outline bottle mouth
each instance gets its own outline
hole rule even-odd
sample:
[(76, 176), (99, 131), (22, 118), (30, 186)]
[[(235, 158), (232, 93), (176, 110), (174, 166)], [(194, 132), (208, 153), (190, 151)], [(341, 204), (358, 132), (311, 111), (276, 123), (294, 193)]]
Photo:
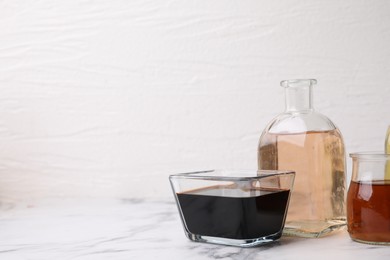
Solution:
[(316, 79), (291, 79), (289, 80), (284, 80), (280, 82), (280, 85), (285, 88), (294, 87), (305, 87), (314, 85), (318, 82), (317, 81)]

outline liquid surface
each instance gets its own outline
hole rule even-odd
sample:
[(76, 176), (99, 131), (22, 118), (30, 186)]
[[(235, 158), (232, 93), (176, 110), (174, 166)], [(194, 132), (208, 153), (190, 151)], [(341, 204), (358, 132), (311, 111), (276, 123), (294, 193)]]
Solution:
[(250, 197), (249, 196), (237, 197), (227, 197), (221, 196), (222, 191), (219, 189), (207, 189), (201, 190), (194, 193), (178, 193), (177, 195), (182, 212), (187, 228), (190, 233), (197, 235), (227, 238), (234, 239), (252, 239), (274, 234), (281, 233), (284, 220), (286, 207), (288, 202), (290, 191), (286, 190), (261, 192), (260, 194), (258, 190), (248, 191), (258, 195)]
[(348, 232), (352, 238), (363, 241), (380, 242), (386, 242), (390, 243), (390, 181), (375, 181), (371, 183), (367, 182), (354, 182), (352, 181), (349, 188), (347, 200), (348, 200), (348, 210), (347, 208), (348, 216)]
[(259, 169), (266, 170), (295, 170), (296, 174), (286, 222), (286, 229), (293, 235), (313, 236), (314, 237), (319, 236), (345, 225), (345, 166), (344, 147), (340, 132), (336, 129), (331, 131), (315, 132), (308, 132), (296, 134), (274, 134), (268, 133), (264, 134), (259, 145), (258, 156)]

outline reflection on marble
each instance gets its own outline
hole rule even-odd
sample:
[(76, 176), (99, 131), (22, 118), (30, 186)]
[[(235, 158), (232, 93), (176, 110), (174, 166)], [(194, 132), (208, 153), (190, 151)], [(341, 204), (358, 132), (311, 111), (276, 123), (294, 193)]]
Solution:
[(22, 206), (0, 205), (0, 259), (10, 260), (15, 259), (182, 259), (190, 260), (195, 259), (304, 259), (390, 259), (390, 247), (365, 245), (351, 241), (345, 231), (320, 239), (306, 239), (282, 237), (278, 242), (255, 248), (241, 248), (191, 242), (185, 237), (176, 207), (173, 201), (115, 200), (98, 201), (94, 200), (80, 201), (72, 200), (44, 201), (36, 205)]

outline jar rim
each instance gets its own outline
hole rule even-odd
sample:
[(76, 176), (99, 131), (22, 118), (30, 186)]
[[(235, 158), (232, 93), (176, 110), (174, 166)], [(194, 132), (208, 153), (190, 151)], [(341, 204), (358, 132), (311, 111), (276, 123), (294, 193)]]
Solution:
[(390, 159), (390, 154), (387, 154), (381, 151), (374, 151), (370, 152), (364, 152), (350, 153), (350, 157), (352, 158), (363, 159)]

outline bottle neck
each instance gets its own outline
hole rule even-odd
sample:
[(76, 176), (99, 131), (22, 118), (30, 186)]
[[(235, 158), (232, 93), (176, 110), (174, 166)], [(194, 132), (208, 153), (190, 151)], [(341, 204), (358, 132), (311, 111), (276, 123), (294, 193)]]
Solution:
[(309, 112), (314, 110), (312, 102), (312, 88), (314, 83), (315, 85), (315, 80), (295, 80), (291, 81), (286, 81), (282, 82), (282, 86), (285, 87), (285, 96), (286, 112)]

